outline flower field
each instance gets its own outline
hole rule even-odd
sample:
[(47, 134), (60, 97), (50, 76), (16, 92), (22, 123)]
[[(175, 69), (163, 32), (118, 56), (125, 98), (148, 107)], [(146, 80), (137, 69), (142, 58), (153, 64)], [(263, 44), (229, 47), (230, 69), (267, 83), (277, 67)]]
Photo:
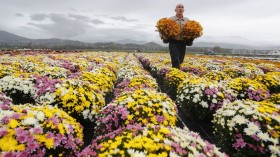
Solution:
[[(200, 156), (280, 156), (280, 62), (261, 60), (223, 57), (195, 56), (187, 56), (180, 69), (171, 68), (169, 54), (155, 53), (143, 53), (105, 52), (99, 53), (95, 52), (71, 53), (30, 54), (12, 55), (7, 54), (0, 56), (0, 156), (122, 156)], [(209, 141), (186, 125), (188, 119), (184, 115), (193, 116), (198, 122), (206, 122), (211, 125), (216, 142)]]

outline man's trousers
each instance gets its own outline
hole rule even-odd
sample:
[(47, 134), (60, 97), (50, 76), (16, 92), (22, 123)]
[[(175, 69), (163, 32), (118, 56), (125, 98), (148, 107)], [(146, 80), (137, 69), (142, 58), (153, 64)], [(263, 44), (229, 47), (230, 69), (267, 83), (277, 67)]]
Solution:
[(173, 69), (174, 68), (178, 68), (178, 69), (180, 68), (180, 64), (183, 63), (186, 51), (186, 43), (183, 41), (171, 39), (169, 41), (169, 51), (171, 59)]

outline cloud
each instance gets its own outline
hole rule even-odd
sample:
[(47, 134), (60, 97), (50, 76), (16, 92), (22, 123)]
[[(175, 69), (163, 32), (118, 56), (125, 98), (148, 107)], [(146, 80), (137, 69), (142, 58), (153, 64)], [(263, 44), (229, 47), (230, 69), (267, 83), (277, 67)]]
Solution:
[(75, 8), (71, 7), (70, 6), (69, 10), (76, 12), (77, 10)]
[(104, 22), (98, 19), (92, 19), (91, 22), (93, 24), (106, 24)]
[[(90, 25), (90, 21), (87, 20), (90, 20), (84, 17), (82, 19), (78, 19), (78, 16), (74, 16), (73, 14), (69, 16), (70, 15), (52, 13), (44, 16), (43, 17), (51, 21), (51, 23), (41, 23), (29, 22), (28, 25), (36, 27), (41, 29), (48, 33), (52, 34), (54, 36), (61, 38), (68, 38), (83, 34), (85, 33), (87, 29), (93, 27)], [(38, 22), (38, 19), (34, 18), (37, 20)]]
[(142, 41), (144, 40), (149, 41), (153, 41), (153, 40), (159, 38), (157, 35), (156, 38), (153, 37), (155, 36), (143, 31), (139, 31), (131, 29), (113, 28), (95, 28), (88, 30), (86, 34), (76, 36), (70, 39), (74, 40), (78, 40), (90, 42), (101, 42), (116, 41), (124, 39), (130, 39)]
[(46, 19), (48, 15), (47, 14), (39, 13), (37, 14), (33, 14), (30, 16), (31, 20), (36, 21), (42, 21)]
[(72, 14), (68, 14), (68, 17), (74, 18), (76, 20), (84, 22), (89, 22), (90, 20), (90, 18), (86, 16), (82, 15)]
[(21, 13), (16, 13), (14, 15), (19, 17), (23, 17), (25, 16)]
[(122, 16), (118, 16), (114, 17), (110, 17), (111, 19), (118, 20), (126, 22), (134, 22), (139, 20), (133, 19), (127, 19), (126, 17)]

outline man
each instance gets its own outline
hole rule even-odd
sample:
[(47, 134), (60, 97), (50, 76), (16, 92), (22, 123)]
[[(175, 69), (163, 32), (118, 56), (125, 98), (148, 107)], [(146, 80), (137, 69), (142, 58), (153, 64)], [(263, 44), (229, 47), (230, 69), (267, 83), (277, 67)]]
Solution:
[(180, 26), (181, 32), (179, 35), (174, 38), (170, 39), (168, 39), (168, 41), (165, 40), (167, 39), (163, 39), (163, 43), (164, 42), (169, 42), (169, 49), (173, 68), (180, 68), (180, 64), (183, 63), (185, 55), (186, 47), (186, 45), (191, 46), (193, 42), (193, 40), (189, 41), (184, 41), (182, 37), (182, 29), (189, 19), (183, 16), (184, 11), (184, 7), (182, 4), (178, 4), (175, 9), (176, 15), (169, 18), (173, 20)]

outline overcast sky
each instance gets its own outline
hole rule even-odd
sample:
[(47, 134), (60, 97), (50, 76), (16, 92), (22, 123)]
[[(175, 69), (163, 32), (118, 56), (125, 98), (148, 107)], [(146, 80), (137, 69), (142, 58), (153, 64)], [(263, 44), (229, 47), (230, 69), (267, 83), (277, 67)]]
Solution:
[(178, 3), (182, 3), (185, 7), (185, 11), (184, 15), (190, 19), (200, 22), (204, 29), (204, 35), (195, 41), (220, 42), (226, 42), (250, 44), (257, 43), (263, 43), (280, 44), (280, 13), (279, 8), (280, 4), (280, 0), (236, 0), (232, 1), (228, 0), (184, 0), (180, 1), (176, 0), (78, 0), (0, 0), (0, 30), (7, 31), (22, 36), (34, 39), (57, 38), (77, 40), (90, 42), (105, 41), (115, 41), (125, 39), (131, 39), (143, 41), (161, 41), (155, 27), (156, 23), (160, 18), (174, 16), (175, 14), (174, 8)]

